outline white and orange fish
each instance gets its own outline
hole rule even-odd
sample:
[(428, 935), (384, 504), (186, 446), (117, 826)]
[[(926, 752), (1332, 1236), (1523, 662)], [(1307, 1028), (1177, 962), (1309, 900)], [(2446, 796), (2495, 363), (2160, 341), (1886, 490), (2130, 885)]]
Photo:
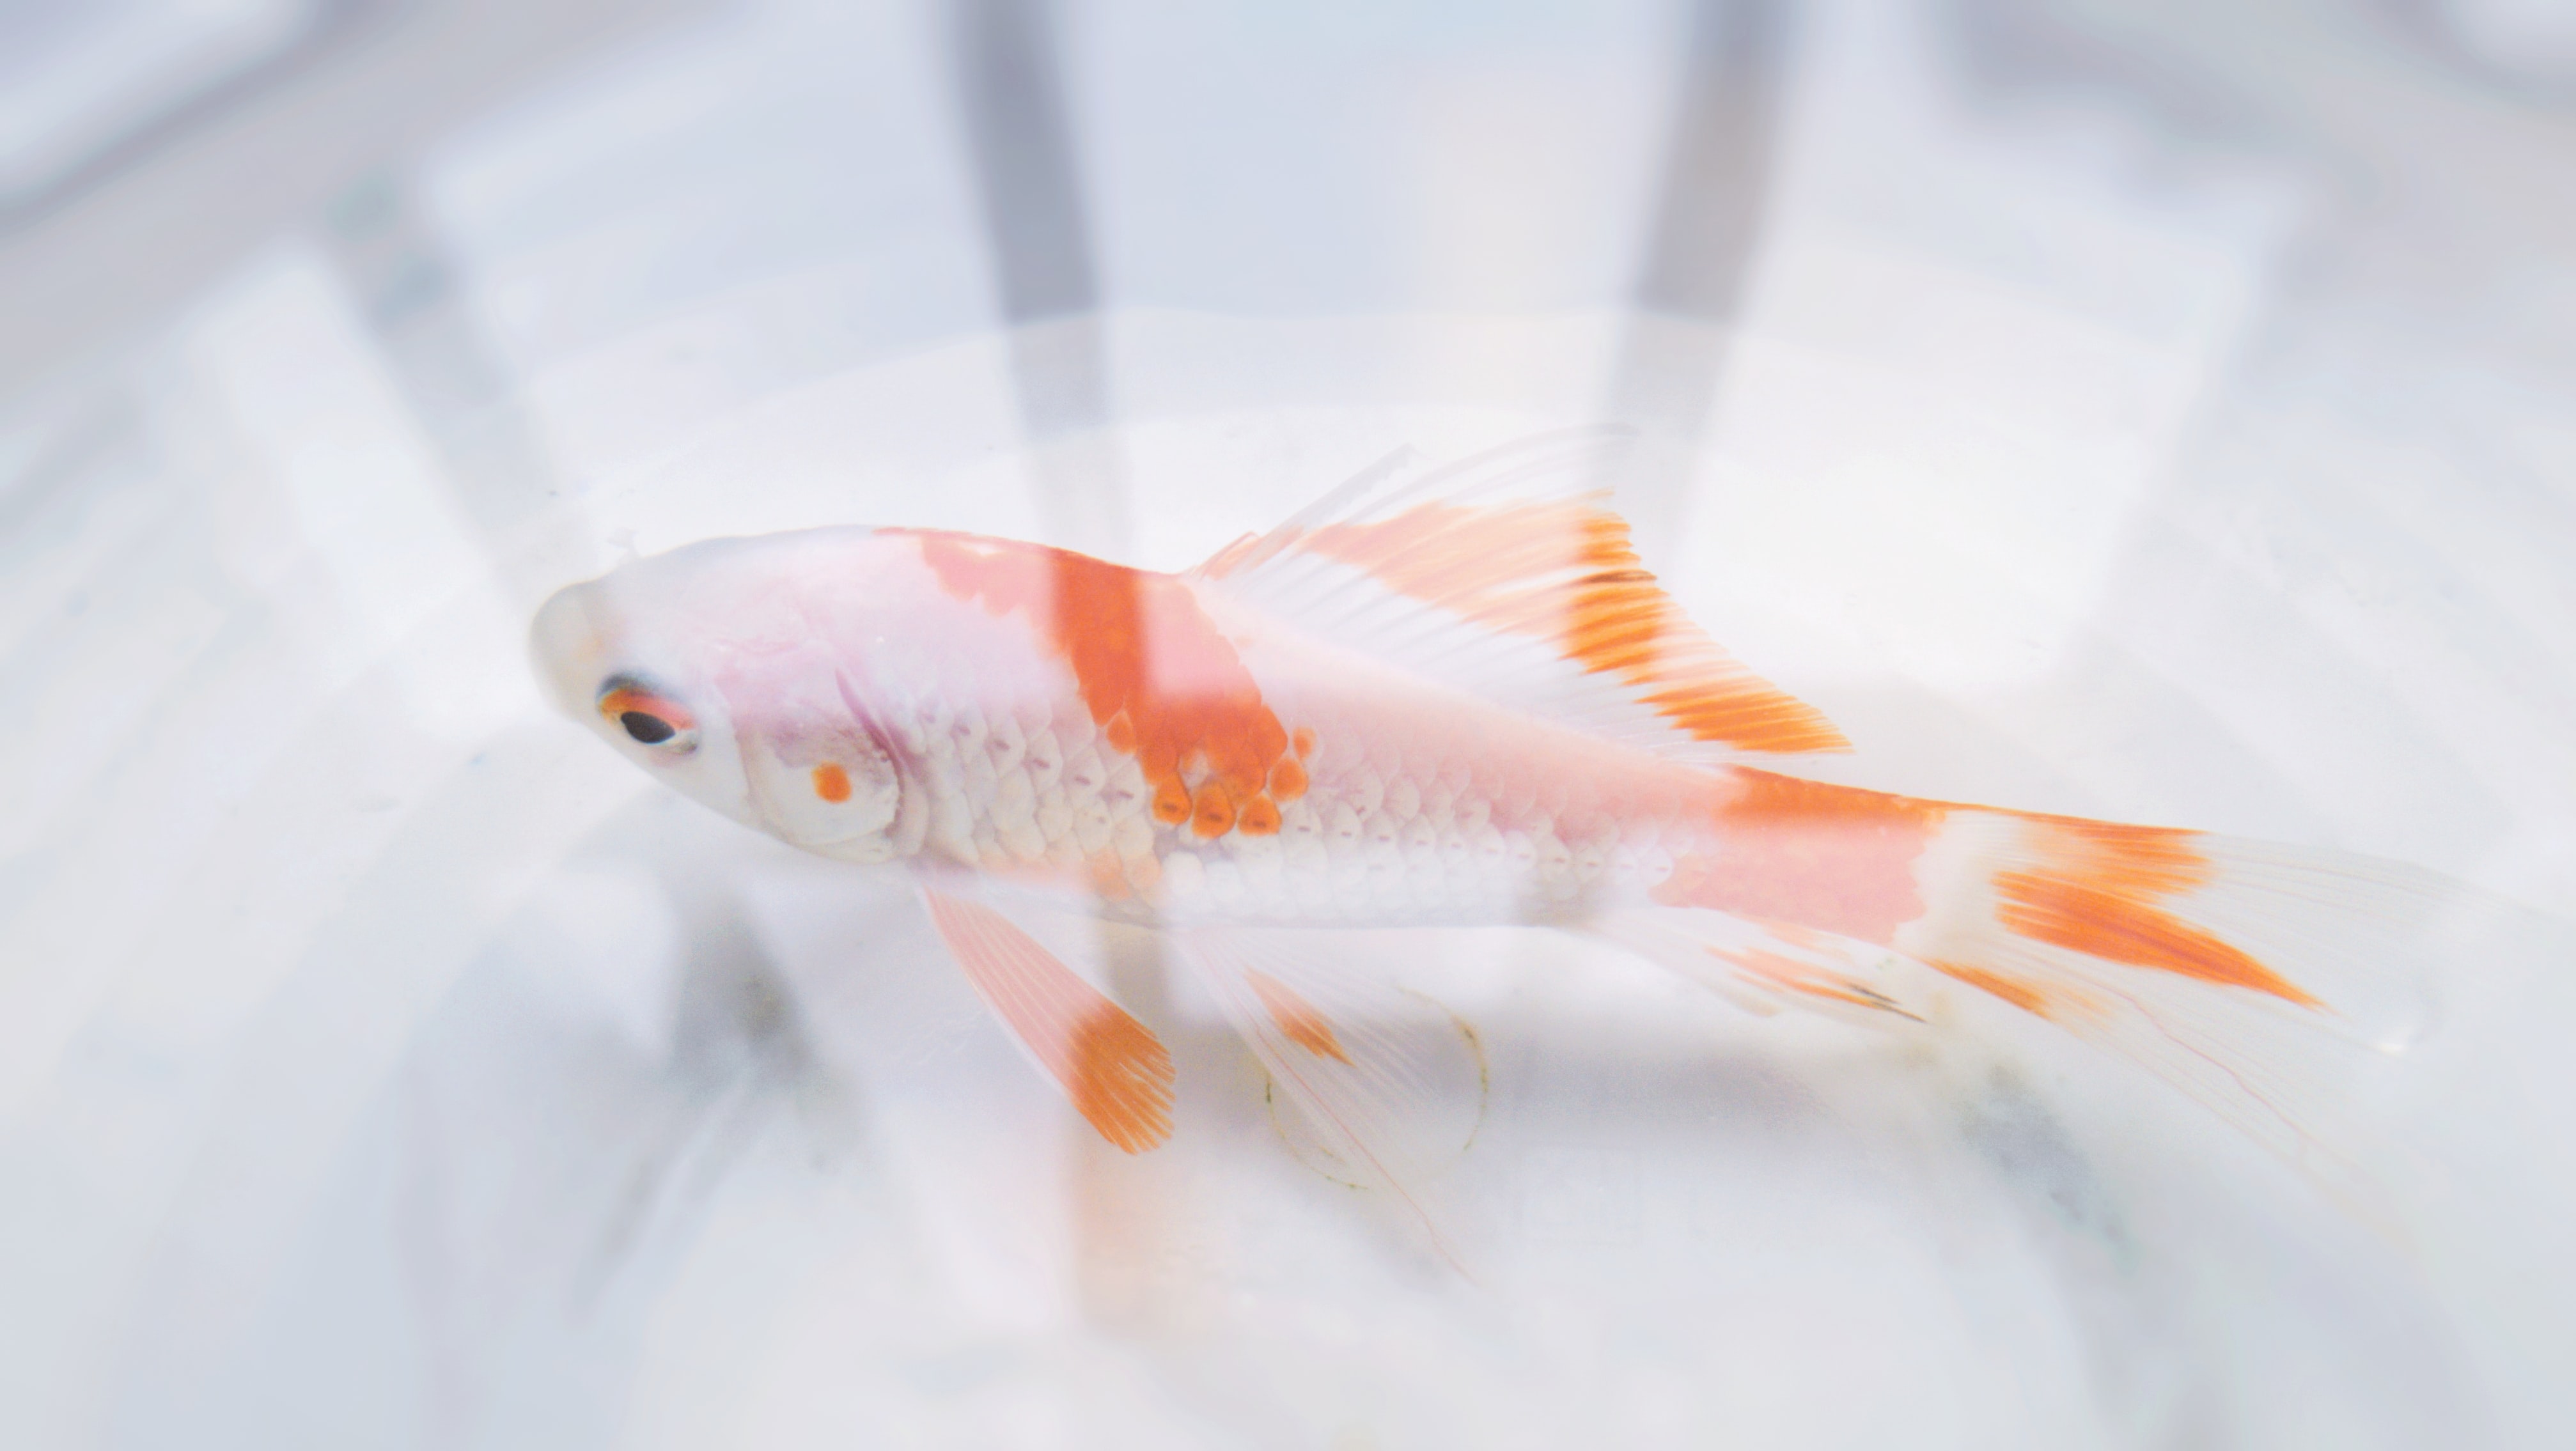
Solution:
[(2129, 1054), (2295, 1158), (2306, 1145), (2265, 1087), (2309, 1028), (2390, 1046), (2419, 1014), (2404, 953), (2382, 933), (2396, 903), (2422, 900), (2432, 879), (2386, 864), (2153, 828), (1926, 800), (1800, 779), (1781, 761), (1849, 747), (1833, 724), (1726, 655), (1665, 596), (1593, 484), (1622, 439), (1595, 429), (1528, 440), (1417, 478), (1382, 466), (1284, 524), (1178, 575), (1132, 569), (1054, 548), (916, 528), (842, 528), (695, 544), (560, 591), (535, 620), (534, 657), (555, 701), (647, 771), (722, 814), (824, 857), (914, 871), (936, 928), (977, 991), (1103, 1137), (1133, 1153), (1171, 1134), (1172, 1060), (1152, 1032), (982, 898), (979, 878), (1071, 888), (1097, 913), (1161, 928), (1335, 1155), (1402, 1191), (1399, 1117), (1417, 1074), (1398, 1038), (1372, 1030), (1368, 987), (1312, 929), (1529, 924), (1606, 938), (1765, 1011), (1793, 1004), (1882, 1019), (1932, 1019), (1960, 985)]

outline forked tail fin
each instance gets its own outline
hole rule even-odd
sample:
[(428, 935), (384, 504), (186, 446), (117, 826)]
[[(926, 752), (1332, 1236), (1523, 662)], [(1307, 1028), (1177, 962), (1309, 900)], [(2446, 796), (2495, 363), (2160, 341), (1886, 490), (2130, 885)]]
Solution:
[(2200, 1101), (2280, 1156), (2310, 1166), (2335, 1149), (2312, 1123), (2318, 1094), (2351, 1074), (2356, 1054), (2401, 1052), (2433, 1026), (2432, 969), (2443, 913), (2464, 898), (2464, 889), (2432, 873), (2350, 854), (2052, 816), (1954, 808), (1926, 852), (1927, 916), (1896, 935), (1901, 949), (1950, 977), (2128, 1057)]
[(2308, 1164), (2334, 1152), (2310, 1120), (2318, 1089), (2375, 1054), (2400, 1051), (2432, 1025), (2430, 977), (2445, 912), (2470, 894), (2436, 874), (2363, 857), (2153, 828), (1905, 798), (1736, 768), (1711, 849), (1683, 857), (1655, 895), (1664, 907), (1608, 923), (1604, 934), (1766, 1005), (1798, 1004), (1886, 1020), (1939, 1017), (1939, 975), (2121, 1054), (2193, 1096), (2285, 1159)]

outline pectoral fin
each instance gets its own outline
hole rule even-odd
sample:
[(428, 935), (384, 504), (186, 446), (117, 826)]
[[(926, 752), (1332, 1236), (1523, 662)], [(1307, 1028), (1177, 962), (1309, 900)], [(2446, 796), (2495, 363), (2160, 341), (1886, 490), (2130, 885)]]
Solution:
[(1153, 1149), (1171, 1137), (1175, 1070), (1167, 1048), (1150, 1030), (1001, 915), (985, 905), (925, 886), (921, 892), (933, 923), (971, 985), (1090, 1124), (1113, 1145), (1131, 1154)]

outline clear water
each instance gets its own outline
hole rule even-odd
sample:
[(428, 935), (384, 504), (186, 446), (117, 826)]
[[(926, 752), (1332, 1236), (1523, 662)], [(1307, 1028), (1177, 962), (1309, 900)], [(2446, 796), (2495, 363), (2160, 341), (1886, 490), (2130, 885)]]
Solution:
[[(535, 601), (634, 549), (828, 522), (920, 523), (1063, 541), (1178, 568), (1405, 445), (1442, 456), (1605, 415), (1645, 427), (1650, 461), (1621, 487), (1651, 559), (1719, 639), (1831, 714), (1862, 747), (1839, 777), (1912, 792), (2345, 847), (2423, 864), (2563, 915), (2576, 872), (2576, 131), (2563, 26), (2538, 9), (1954, 3), (1780, 10), (1768, 39), (1654, 5), (1381, 9), (1337, 18), (1106, 3), (1056, 17), (1075, 206), (978, 183), (1015, 165), (1009, 107), (961, 105), (958, 56), (993, 36), (909, 7), (686, 7), (558, 59), (283, 215), (144, 323), (15, 369), (0, 411), (0, 831), (0, 1438), (14, 1445), (1904, 1446), (2553, 1446), (2572, 1434), (2570, 931), (2540, 919), (2463, 934), (2437, 1033), (2368, 1088), (2394, 1226), (2367, 1227), (2160, 1086), (2038, 1029), (1925, 1047), (1818, 1022), (1756, 1021), (1624, 959), (1520, 933), (1460, 934), (1418, 976), (1487, 1045), (1491, 1094), (1451, 1188), (1478, 1218), (1477, 1281), (1452, 1275), (1278, 1126), (1257, 1068), (1183, 984), (1112, 964), (1180, 1060), (1180, 1134), (1141, 1160), (1102, 1145), (1021, 1061), (944, 960), (903, 883), (804, 859), (667, 796), (539, 706), (521, 643)], [(1031, 230), (1088, 249), (1087, 278), (1014, 256)], [(187, 195), (181, 160), (122, 182)]]

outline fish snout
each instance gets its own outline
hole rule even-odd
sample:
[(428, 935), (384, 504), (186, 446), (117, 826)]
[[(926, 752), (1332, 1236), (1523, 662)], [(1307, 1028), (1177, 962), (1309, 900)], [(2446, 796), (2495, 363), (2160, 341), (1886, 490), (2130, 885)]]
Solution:
[(531, 667), (550, 703), (567, 716), (586, 722), (590, 717), (598, 684), (605, 673), (605, 633), (596, 614), (597, 581), (570, 585), (557, 591), (538, 610), (531, 625), (529, 647)]

